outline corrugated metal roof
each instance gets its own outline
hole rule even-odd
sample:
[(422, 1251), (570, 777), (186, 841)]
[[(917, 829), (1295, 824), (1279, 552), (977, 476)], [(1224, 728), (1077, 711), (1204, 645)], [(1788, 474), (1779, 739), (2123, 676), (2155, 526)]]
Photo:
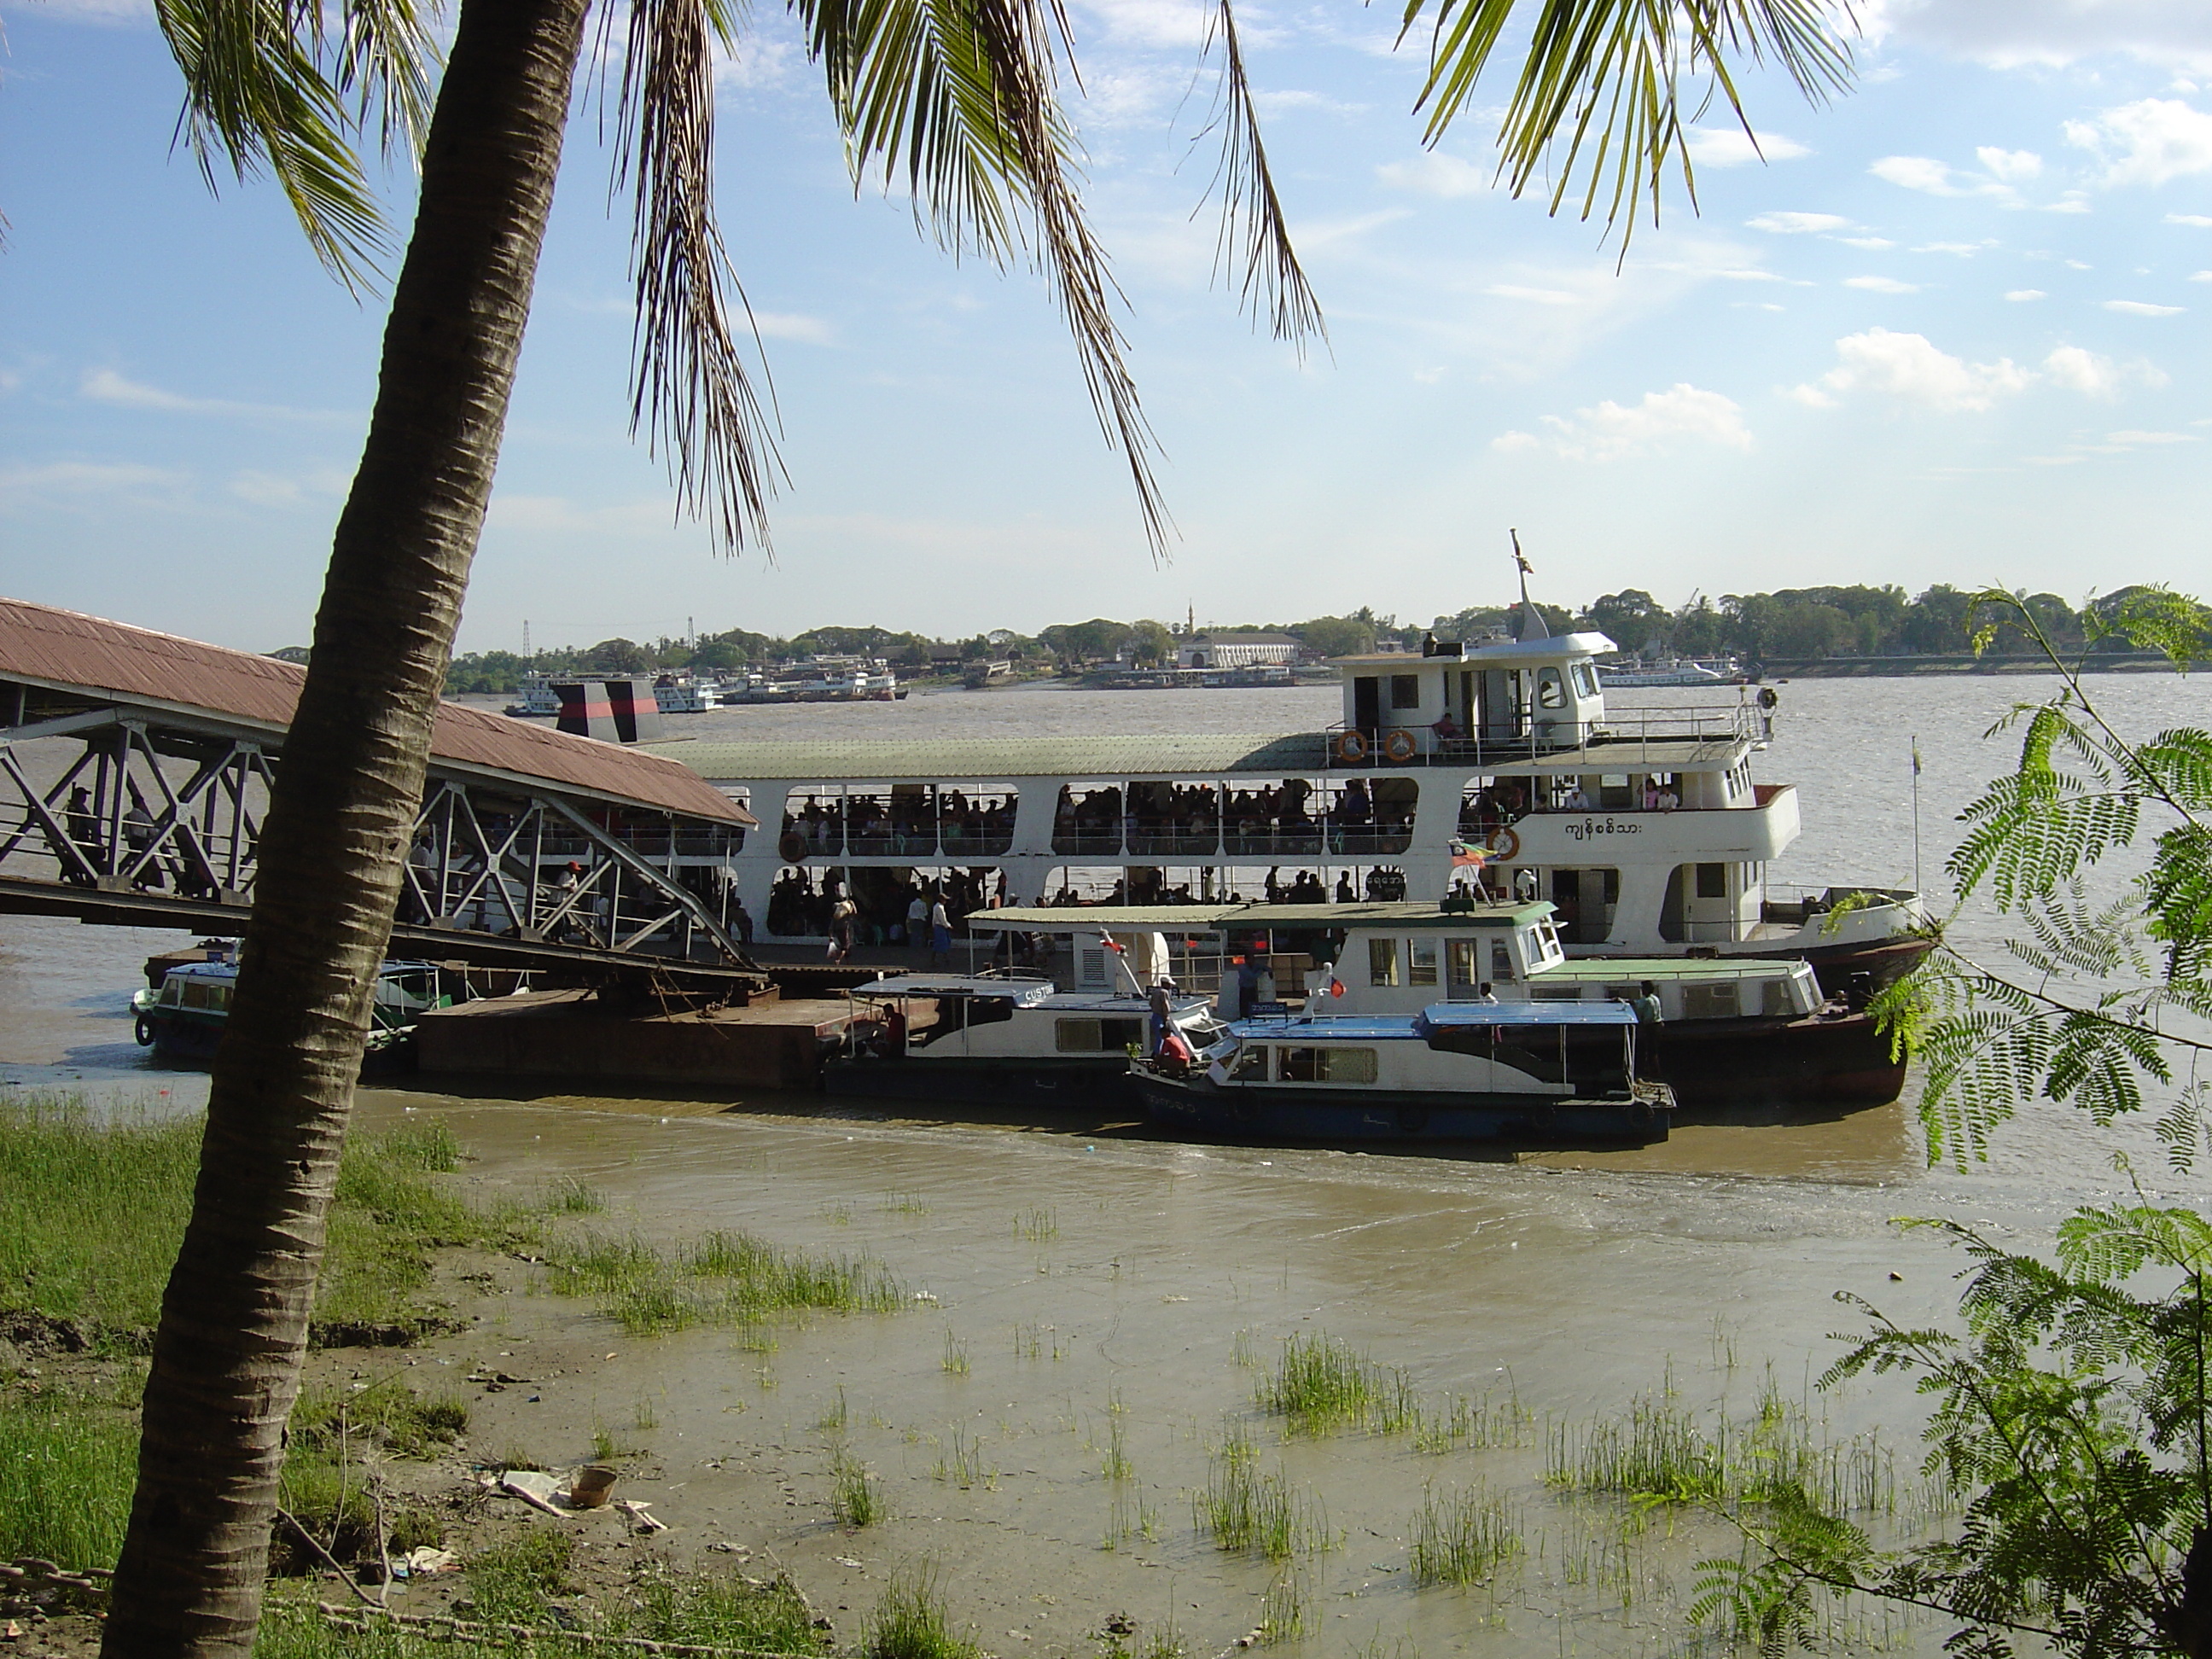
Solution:
[[(20, 600), (0, 598), (0, 674), (101, 702), (119, 702), (213, 715), (279, 731), (290, 722), (307, 670), (270, 658)], [(584, 794), (718, 822), (747, 823), (756, 821), (691, 770), (659, 756), (550, 730), (485, 710), (447, 702), (440, 708), (432, 744), (434, 759), (565, 787)]]
[(713, 782), (956, 781), (1064, 776), (1108, 781), (1206, 775), (1283, 775), (1322, 770), (1326, 757), (1321, 733), (1204, 734), (903, 741), (728, 742), (684, 739), (647, 746), (653, 752), (679, 762)]

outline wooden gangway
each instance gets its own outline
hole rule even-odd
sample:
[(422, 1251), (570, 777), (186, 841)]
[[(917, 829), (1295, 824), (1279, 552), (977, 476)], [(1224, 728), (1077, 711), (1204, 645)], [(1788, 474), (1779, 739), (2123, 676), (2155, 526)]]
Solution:
[[(251, 911), (258, 836), (306, 670), (294, 664), (27, 602), (0, 598), (0, 913), (74, 915), (90, 923), (163, 927), (234, 936)], [(744, 807), (677, 762), (458, 704), (441, 705), (397, 921), (395, 945), (423, 957), (540, 972), (572, 982), (649, 975), (690, 986), (738, 985), (759, 976), (728, 924), (728, 865), (756, 821)]]

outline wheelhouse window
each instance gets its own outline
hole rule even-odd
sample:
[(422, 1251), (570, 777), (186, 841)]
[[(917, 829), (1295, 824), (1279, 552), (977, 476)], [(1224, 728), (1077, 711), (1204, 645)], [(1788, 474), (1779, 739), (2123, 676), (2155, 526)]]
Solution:
[(1414, 986), (1435, 986), (1437, 982), (1437, 945), (1433, 939), (1413, 939), (1407, 941), (1407, 984)]
[(1390, 702), (1393, 710), (1414, 709), (1420, 707), (1419, 676), (1413, 674), (1396, 674), (1389, 677)]
[(1228, 1080), (1234, 1083), (1261, 1083), (1267, 1080), (1268, 1051), (1265, 1045), (1247, 1045), (1239, 1050), (1227, 1073)]
[(1510, 948), (1503, 938), (1490, 940), (1490, 959), (1491, 969), (1488, 978), (1496, 982), (1510, 981), (1516, 978)]
[(1395, 939), (1370, 939), (1368, 942), (1370, 985), (1376, 987), (1395, 987), (1400, 983), (1397, 942)]
[(1559, 669), (1553, 666), (1545, 666), (1539, 672), (1537, 684), (1537, 701), (1541, 708), (1558, 709), (1565, 707), (1567, 702), (1565, 685)]
[(1577, 660), (1570, 665), (1577, 693), (1584, 699), (1595, 698), (1597, 695), (1597, 685), (1591, 665), (1586, 660)]
[(1370, 1048), (1333, 1047), (1322, 1048), (1285, 1047), (1277, 1049), (1278, 1063), (1276, 1075), (1278, 1081), (1347, 1085), (1372, 1085), (1377, 1079), (1376, 1050)]
[(1683, 1017), (1686, 1019), (1735, 1018), (1739, 1012), (1738, 987), (1732, 981), (1708, 984), (1687, 983), (1683, 987)]

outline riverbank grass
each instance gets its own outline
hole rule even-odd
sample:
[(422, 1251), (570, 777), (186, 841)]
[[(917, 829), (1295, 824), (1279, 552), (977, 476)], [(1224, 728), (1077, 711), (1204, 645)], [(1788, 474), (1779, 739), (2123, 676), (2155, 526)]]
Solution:
[(632, 1334), (652, 1334), (710, 1324), (755, 1325), (778, 1316), (806, 1311), (886, 1312), (901, 1306), (902, 1291), (886, 1267), (871, 1260), (784, 1251), (749, 1233), (718, 1230), (691, 1244), (667, 1249), (635, 1233), (619, 1235), (587, 1232), (553, 1241), (548, 1250), (553, 1290), (591, 1300)]

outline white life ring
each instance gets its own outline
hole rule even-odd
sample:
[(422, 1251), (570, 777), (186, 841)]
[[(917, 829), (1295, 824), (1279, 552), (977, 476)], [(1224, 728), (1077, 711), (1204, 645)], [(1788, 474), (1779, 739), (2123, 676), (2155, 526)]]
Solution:
[(1334, 744), (1335, 758), (1345, 763), (1356, 764), (1365, 760), (1368, 754), (1368, 741), (1360, 731), (1349, 729), (1339, 733)]
[(1393, 730), (1387, 735), (1382, 746), (1385, 757), (1394, 764), (1402, 764), (1410, 760), (1415, 752), (1415, 742), (1410, 732), (1401, 728)]
[(1515, 859), (1521, 849), (1521, 839), (1511, 827), (1500, 827), (1491, 837), (1491, 849), (1499, 861), (1509, 862)]

